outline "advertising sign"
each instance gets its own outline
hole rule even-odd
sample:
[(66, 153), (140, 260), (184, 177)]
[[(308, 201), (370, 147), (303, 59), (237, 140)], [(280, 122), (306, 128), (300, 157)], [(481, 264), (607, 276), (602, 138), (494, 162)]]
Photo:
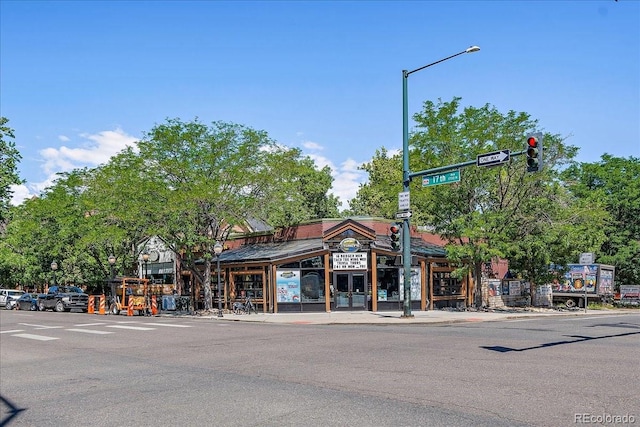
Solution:
[(332, 254), (333, 262), (333, 270), (368, 270), (368, 253), (364, 252), (340, 253), (337, 252)]
[(300, 270), (278, 270), (276, 273), (277, 303), (292, 302), (300, 302)]
[[(421, 300), (421, 272), (420, 268), (411, 268), (411, 300)], [(399, 267), (399, 292), (400, 300), (404, 301), (404, 269)]]
[(600, 278), (598, 285), (600, 294), (609, 295), (614, 293), (613, 285), (613, 270), (606, 269), (601, 267)]
[(565, 274), (563, 283), (554, 284), (554, 291), (565, 292), (586, 293), (595, 293), (597, 280), (598, 266), (594, 264), (590, 265), (580, 265), (572, 264), (568, 266), (569, 271)]

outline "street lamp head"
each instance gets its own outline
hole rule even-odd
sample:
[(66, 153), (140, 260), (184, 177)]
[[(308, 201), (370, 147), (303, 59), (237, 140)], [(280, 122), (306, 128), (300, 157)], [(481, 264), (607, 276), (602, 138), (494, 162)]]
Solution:
[(108, 260), (109, 264), (113, 266), (114, 265), (116, 261), (116, 257), (114, 255), (110, 255), (108, 258)]
[(148, 262), (149, 258), (149, 254), (147, 250), (145, 250), (142, 254), (142, 259), (145, 263)]
[(53, 271), (57, 270), (58, 269), (58, 265), (56, 261), (54, 260), (51, 264), (50, 266)]
[(471, 53), (476, 52), (480, 50), (480, 48), (481, 47), (473, 45), (475, 46), (471, 46), (465, 50), (465, 53)]
[(218, 241), (217, 241), (214, 246), (214, 252), (216, 256), (219, 256), (223, 251), (223, 245)]

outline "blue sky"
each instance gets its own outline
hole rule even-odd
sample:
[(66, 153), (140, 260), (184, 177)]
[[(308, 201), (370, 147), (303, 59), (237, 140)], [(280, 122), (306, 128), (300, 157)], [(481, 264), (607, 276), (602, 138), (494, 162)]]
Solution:
[(0, 115), (8, 118), (23, 158), (18, 169), (26, 185), (14, 188), (14, 204), (42, 190), (57, 172), (100, 164), (167, 118), (208, 122), (223, 120), (267, 131), (278, 143), (300, 148), (321, 166), (330, 165), (336, 178), (332, 192), (341, 198), (344, 209), (366, 177), (356, 166), (368, 161), (380, 146), (394, 151), (402, 147), (402, 69), (414, 69), (478, 44), (482, 51), (463, 55), (412, 75), (409, 79), (409, 113), (419, 111), (424, 100), (462, 98), (462, 104), (480, 107), (489, 103), (502, 112), (523, 111), (538, 119), (542, 130), (567, 137), (567, 143), (580, 147), (578, 161), (596, 162), (602, 154), (640, 157), (640, 2), (635, 0), (549, 1), (255, 1), (24, 1), (0, 0)]

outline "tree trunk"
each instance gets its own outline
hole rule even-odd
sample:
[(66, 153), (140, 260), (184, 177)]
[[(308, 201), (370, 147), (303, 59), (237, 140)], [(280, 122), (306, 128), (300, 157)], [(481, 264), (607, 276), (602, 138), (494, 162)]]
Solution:
[(205, 262), (204, 283), (203, 281), (204, 289), (204, 310), (207, 311), (211, 310), (212, 306), (211, 280), (211, 259), (205, 256)]
[(476, 262), (474, 265), (474, 308), (478, 309), (482, 308), (483, 304), (482, 297), (482, 262)]

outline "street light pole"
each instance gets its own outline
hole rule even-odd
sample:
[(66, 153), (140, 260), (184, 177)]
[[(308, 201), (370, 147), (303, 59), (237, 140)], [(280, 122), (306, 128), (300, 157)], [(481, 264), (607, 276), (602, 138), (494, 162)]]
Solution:
[(149, 254), (146, 248), (142, 255), (142, 259), (144, 263), (144, 279), (147, 279), (148, 272), (147, 270), (147, 266), (149, 259)]
[[(116, 257), (112, 254), (108, 257), (108, 261), (110, 266), (110, 278), (107, 282), (108, 288), (107, 286), (107, 291), (109, 294), (113, 294), (112, 290), (113, 282), (115, 277), (115, 273), (114, 266), (116, 261)], [(103, 287), (103, 294), (105, 294), (105, 291)]]
[[(476, 52), (481, 49), (477, 46), (472, 46), (467, 49), (445, 58), (410, 71), (402, 70), (403, 110), (403, 191), (408, 197), (410, 190), (409, 142), (408, 105), (408, 88), (407, 83), (409, 75), (424, 69), (448, 60), (463, 54)], [(413, 317), (411, 310), (411, 245), (409, 216), (403, 219), (402, 250), (404, 281), (403, 282), (404, 286), (403, 317)]]
[(56, 261), (54, 260), (51, 264), (50, 266), (53, 273), (53, 286), (56, 286), (56, 270), (58, 269), (58, 265)]
[(108, 261), (110, 265), (110, 277), (112, 281), (115, 277), (115, 273), (114, 266), (116, 261), (116, 257), (114, 255), (111, 255), (108, 257)]
[(223, 317), (222, 309), (221, 288), (221, 284), (220, 261), (220, 255), (223, 250), (223, 246), (220, 242), (216, 242), (214, 246), (214, 252), (216, 256), (217, 266), (217, 284), (218, 306), (218, 317)]

